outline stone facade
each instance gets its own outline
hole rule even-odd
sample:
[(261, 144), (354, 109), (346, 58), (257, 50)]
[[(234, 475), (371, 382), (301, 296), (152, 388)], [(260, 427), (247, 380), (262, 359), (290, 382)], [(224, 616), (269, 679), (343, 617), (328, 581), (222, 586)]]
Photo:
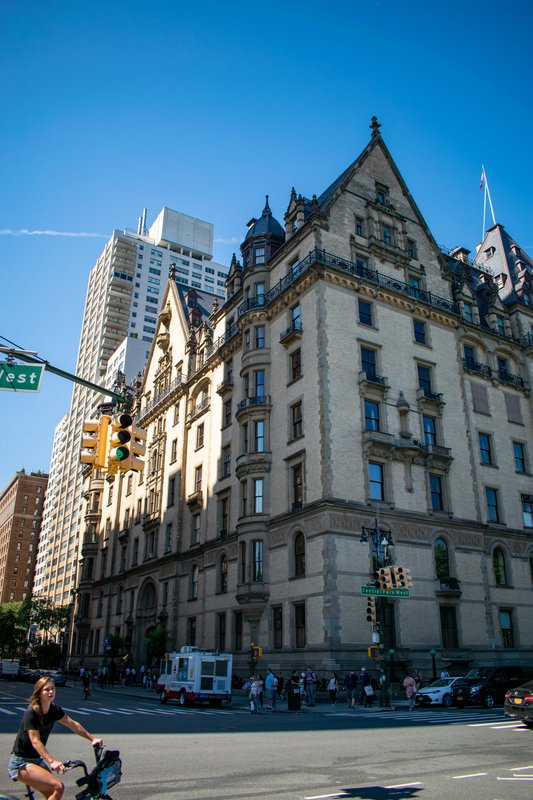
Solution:
[[(167, 626), (169, 650), (187, 644), (233, 650), (236, 673), (247, 674), (251, 641), (264, 647), (263, 664), (284, 671), (310, 663), (321, 672), (366, 664), (371, 635), (361, 588), (371, 580), (376, 556), (410, 568), (414, 580), (410, 598), (384, 599), (380, 609), (383, 652), (394, 649), (396, 662), (430, 671), (432, 649), (438, 662), (464, 669), (469, 663), (530, 660), (533, 654), (533, 539), (531, 463), (532, 298), (527, 293), (502, 300), (491, 274), (467, 261), (464, 251), (443, 254), (435, 242), (374, 123), (371, 141), (356, 161), (323, 193), (308, 200), (292, 191), (283, 228), (270, 219), (268, 202), (259, 224), (255, 219), (243, 246), (244, 265), (234, 259), (228, 278), (228, 300), (220, 306), (199, 293), (183, 291), (170, 279), (138, 403), (137, 420), (149, 433), (144, 475), (86, 475), (87, 521), (71, 659), (101, 661), (105, 635), (118, 632), (136, 662), (150, 658), (145, 634), (152, 627)], [(361, 542), (361, 529), (377, 526), (390, 530), (395, 545), (382, 553)]]

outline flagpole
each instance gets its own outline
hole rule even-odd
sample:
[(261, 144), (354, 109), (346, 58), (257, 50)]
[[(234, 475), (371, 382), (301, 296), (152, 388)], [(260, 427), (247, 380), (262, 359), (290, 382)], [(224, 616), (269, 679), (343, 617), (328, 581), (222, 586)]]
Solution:
[(491, 213), (493, 221), (493, 225), (495, 225), (496, 221), (492, 201), (488, 181), (485, 169), (483, 164), (482, 166), (483, 173), (485, 180), (485, 196), (488, 196)]

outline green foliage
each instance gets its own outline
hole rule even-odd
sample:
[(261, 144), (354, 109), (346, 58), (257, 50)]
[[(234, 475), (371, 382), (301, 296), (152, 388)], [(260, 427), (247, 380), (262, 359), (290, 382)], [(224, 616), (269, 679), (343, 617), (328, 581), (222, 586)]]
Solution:
[(26, 641), (26, 636), (30, 620), (30, 615), (31, 607), (29, 601), (22, 601), (3, 604), (0, 607), (0, 657), (13, 659), (19, 657), (24, 653)]
[(109, 648), (108, 655), (112, 658), (116, 657), (121, 654), (125, 644), (123, 637), (117, 634), (111, 634), (108, 636)]
[(146, 638), (149, 641), (151, 653), (154, 658), (159, 659), (163, 657), (167, 649), (168, 631), (163, 627), (156, 628), (153, 628), (147, 632)]
[(33, 596), (31, 604), (31, 621), (37, 625), (37, 629), (44, 632), (44, 639), (55, 638), (60, 631), (64, 630), (69, 621), (71, 608), (68, 606), (55, 606), (48, 597), (38, 596)]
[(42, 669), (57, 669), (61, 664), (63, 660), (63, 657), (60, 645), (53, 641), (48, 640), (41, 644), (37, 644), (33, 646), (31, 655), (32, 663), (39, 666)]

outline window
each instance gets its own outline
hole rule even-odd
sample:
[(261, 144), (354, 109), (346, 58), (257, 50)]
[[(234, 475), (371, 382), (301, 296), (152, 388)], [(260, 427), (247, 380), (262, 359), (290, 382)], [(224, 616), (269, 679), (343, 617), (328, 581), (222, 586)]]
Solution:
[(421, 285), (420, 280), (418, 277), (411, 275), (408, 276), (409, 293), (410, 297), (419, 298), (420, 294)]
[(201, 492), (202, 488), (202, 465), (200, 465), (195, 468), (194, 489), (195, 492)]
[(533, 495), (521, 495), (521, 499), (523, 520), (523, 526), (529, 528), (533, 528)]
[(444, 579), (450, 577), (450, 573), (449, 554), (447, 542), (442, 538), (439, 538), (435, 540), (433, 548), (434, 552), (435, 569), (436, 577), (440, 579)]
[(229, 496), (224, 496), (220, 498), (219, 513), (219, 532), (221, 537), (223, 538), (227, 535), (229, 528), (229, 522), (230, 500)]
[(293, 330), (302, 330), (301, 315), (301, 309), (300, 304), (296, 304), (291, 310), (291, 326)]
[(223, 427), (227, 427), (231, 424), (232, 416), (232, 400), (226, 400), (223, 405)]
[(263, 487), (264, 482), (262, 478), (257, 479), (253, 479), (253, 504), (254, 514), (263, 514)]
[(189, 617), (187, 620), (187, 643), (192, 646), (196, 646), (196, 631), (197, 627), (196, 622), (196, 617)]
[(393, 232), (391, 227), (387, 225), (383, 225), (382, 228), (383, 241), (387, 244), (392, 244)]
[(175, 487), (175, 476), (169, 478), (168, 483), (167, 508), (174, 505)]
[(459, 647), (458, 631), (457, 626), (456, 608), (453, 606), (440, 606), (440, 614), (441, 628), (442, 644), (443, 648), (450, 649), (454, 649)]
[(171, 551), (172, 547), (172, 523), (167, 523), (166, 527), (165, 538), (165, 552), (167, 553)]
[(358, 299), (358, 308), (359, 320), (360, 324), (363, 324), (369, 326), (373, 326), (372, 309), (372, 304), (368, 302)]
[(363, 372), (365, 372), (368, 380), (375, 380), (377, 376), (376, 369), (376, 351), (367, 347), (361, 346), (361, 367)]
[(291, 483), (292, 505), (292, 509), (295, 510), (302, 507), (303, 497), (303, 468), (302, 464), (296, 464), (291, 469)]
[(500, 516), (498, 495), (498, 491), (494, 488), (486, 487), (485, 490), (487, 509), (488, 521), (497, 523), (500, 522)]
[(299, 401), (291, 407), (291, 439), (295, 439), (301, 437), (303, 434), (303, 418), (302, 403), (303, 402)]
[(298, 532), (294, 539), (293, 552), (294, 550), (294, 577), (301, 577), (305, 575), (305, 540), (303, 532)]
[(264, 398), (265, 394), (265, 374), (264, 370), (258, 370), (254, 372), (254, 392), (256, 398)]
[(260, 264), (265, 263), (265, 248), (263, 247), (256, 247), (255, 252), (255, 264)]
[(193, 565), (190, 572), (189, 579), (189, 600), (194, 600), (198, 599), (198, 584), (199, 578), (198, 567), (197, 565)]
[(388, 195), (388, 188), (381, 185), (376, 185), (376, 201), (383, 205), (387, 205)]
[(264, 435), (264, 420), (255, 420), (254, 423), (254, 452), (264, 452), (265, 448)]
[(496, 547), (493, 552), (493, 556), (492, 556), (494, 575), (496, 585), (501, 586), (507, 586), (507, 581), (506, 568), (505, 555), (501, 547)]
[(200, 539), (200, 535), (201, 515), (198, 513), (192, 516), (191, 523), (191, 545), (199, 544)]
[(247, 480), (243, 480), (241, 483), (241, 516), (247, 516), (248, 510), (248, 489)]
[(463, 348), (465, 368), (470, 369), (475, 369), (476, 365), (476, 357), (475, 350), (472, 346), (468, 345), (464, 345)]
[(261, 349), (265, 348), (265, 326), (261, 325), (255, 327), (255, 346), (257, 349)]
[(204, 445), (204, 424), (202, 423), (197, 426), (196, 433), (196, 449), (201, 449)]
[(415, 342), (422, 344), (427, 344), (426, 327), (425, 322), (418, 320), (413, 320), (413, 324), (414, 336)]
[(499, 619), (502, 638), (502, 643), (504, 648), (515, 648), (513, 627), (512, 612), (510, 609), (500, 609), (499, 614)]
[(384, 482), (383, 465), (375, 462), (369, 462), (368, 470), (370, 497), (375, 500), (384, 500)]
[(239, 542), (239, 583), (246, 583), (246, 542)]
[(500, 380), (505, 381), (507, 380), (509, 375), (508, 368), (508, 363), (506, 359), (501, 357), (497, 357), (497, 361), (498, 375)]
[(490, 434), (480, 433), (478, 435), (479, 439), (479, 443), (481, 463), (485, 465), (493, 465), (491, 438)]
[(290, 355), (290, 380), (293, 381), (301, 377), (302, 373), (301, 366), (301, 351), (302, 350), (298, 349)]
[(424, 444), (427, 445), (436, 445), (437, 441), (436, 430), (436, 419), (430, 416), (423, 415), (423, 422)]
[(440, 475), (430, 473), (429, 478), (431, 502), (431, 508), (436, 511), (440, 511), (444, 509), (443, 487), (442, 478)]
[(431, 397), (433, 393), (432, 394), (431, 368), (425, 365), (417, 364), (417, 369), (419, 386), (423, 392), (425, 397)]
[(228, 589), (228, 561), (226, 555), (223, 555), (220, 560), (219, 567), (219, 593), (227, 593)]
[(472, 323), (473, 321), (473, 308), (472, 304), (465, 302), (463, 304), (463, 316), (466, 321)]
[(496, 317), (496, 325), (497, 331), (499, 335), (504, 336), (505, 334), (505, 324), (504, 319), (502, 316), (498, 315)]
[(283, 643), (283, 613), (282, 606), (276, 606), (272, 608), (273, 636), (273, 645), (274, 649), (282, 649)]
[(253, 552), (252, 575), (252, 580), (255, 582), (263, 582), (263, 540), (253, 540)]
[(363, 230), (364, 232), (364, 222), (362, 218), (358, 217), (356, 217), (355, 222), (355, 234), (359, 236), (363, 236), (364, 235)]
[(365, 424), (365, 430), (374, 431), (380, 431), (380, 412), (379, 403), (369, 400), (364, 400)]
[(170, 463), (172, 463), (176, 461), (177, 457), (177, 446), (178, 440), (174, 439), (171, 444), (171, 448)]
[(518, 473), (526, 474), (526, 470), (525, 449), (523, 444), (519, 442), (513, 442), (513, 448), (515, 464), (515, 468)]
[(417, 255), (416, 243), (415, 241), (411, 239), (407, 239), (406, 250), (407, 248), (407, 253), (410, 259), (416, 259)]
[(231, 471), (231, 445), (226, 445), (228, 446), (223, 447), (222, 454), (222, 477), (226, 477), (230, 475)]
[(306, 644), (305, 614), (305, 604), (299, 603), (294, 605), (294, 617), (295, 645), (296, 648), (305, 648)]

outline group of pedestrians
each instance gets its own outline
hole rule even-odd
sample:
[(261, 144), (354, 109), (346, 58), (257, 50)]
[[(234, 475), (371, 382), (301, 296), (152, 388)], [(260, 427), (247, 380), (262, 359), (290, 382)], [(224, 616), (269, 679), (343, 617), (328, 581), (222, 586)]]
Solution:
[(358, 676), (354, 670), (349, 671), (344, 680), (344, 688), (346, 692), (346, 699), (347, 707), (354, 710), (357, 703), (364, 707), (372, 707), (379, 687), (379, 682), (366, 668), (362, 667)]

